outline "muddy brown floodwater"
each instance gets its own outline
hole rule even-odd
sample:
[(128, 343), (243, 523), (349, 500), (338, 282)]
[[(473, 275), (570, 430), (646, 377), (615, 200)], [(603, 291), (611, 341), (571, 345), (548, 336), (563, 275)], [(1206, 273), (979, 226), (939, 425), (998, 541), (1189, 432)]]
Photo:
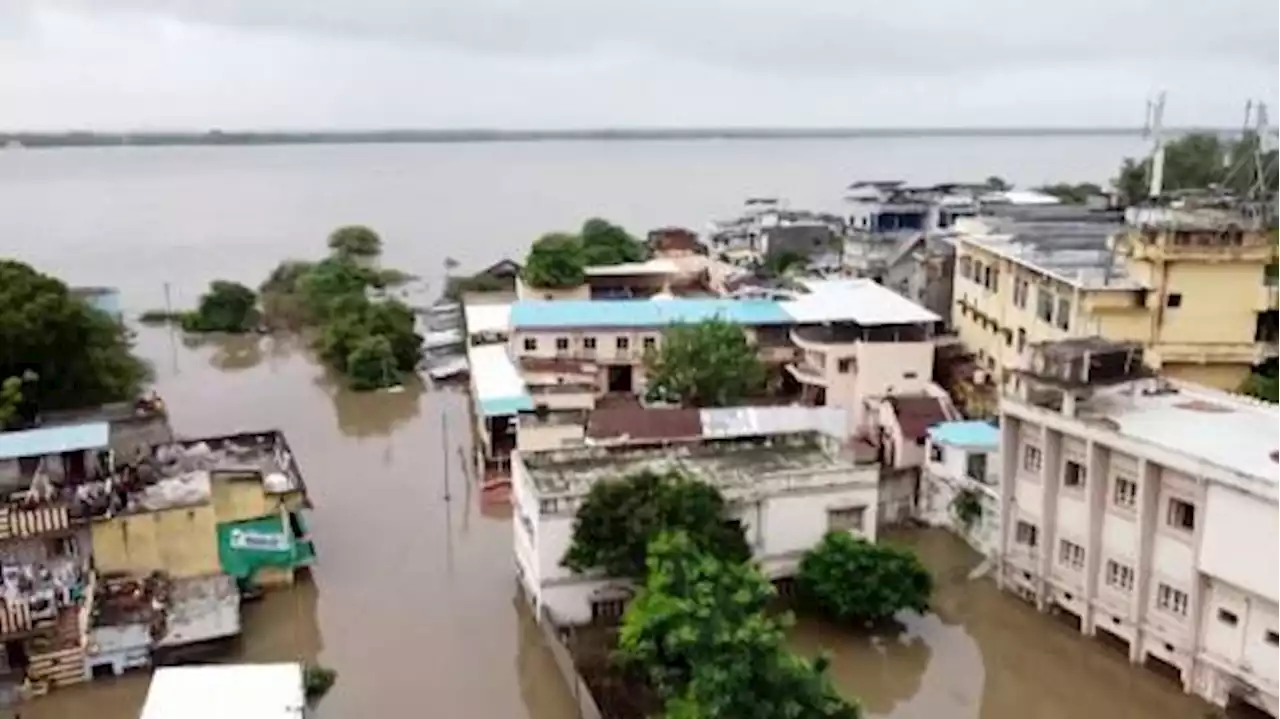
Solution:
[[(268, 428), (284, 429), (302, 467), (315, 507), (311, 520), (319, 558), (312, 581), (245, 607), (242, 643), (231, 661), (315, 659), (338, 670), (338, 682), (319, 707), (318, 718), (418, 716), (476, 719), (573, 719), (572, 702), (537, 629), (515, 596), (509, 514), (481, 509), (462, 454), (470, 440), (463, 395), (422, 390), (356, 395), (337, 390), (309, 354), (287, 340), (244, 338), (187, 347), (162, 330), (141, 329), (138, 349), (156, 364), (158, 386), (167, 401), (177, 433), (189, 436)], [(797, 626), (794, 643), (806, 651), (832, 651), (834, 677), (844, 691), (861, 697), (871, 716), (898, 719), (1053, 719), (1071, 717), (1162, 719), (1203, 716), (1204, 708), (1170, 683), (1148, 674), (984, 582), (965, 579), (977, 556), (945, 533), (925, 532), (907, 536), (938, 574), (937, 614), (909, 620), (900, 636), (868, 639), (810, 621)], [(60, 690), (21, 709), (24, 719), (136, 719), (146, 692), (147, 673)]]

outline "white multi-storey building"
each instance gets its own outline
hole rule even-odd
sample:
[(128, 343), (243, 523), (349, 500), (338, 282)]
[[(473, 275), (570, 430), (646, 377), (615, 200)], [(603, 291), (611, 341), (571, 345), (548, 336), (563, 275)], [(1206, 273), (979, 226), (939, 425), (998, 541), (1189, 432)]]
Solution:
[[(949, 528), (962, 536), (976, 549), (984, 554), (994, 554), (1000, 544), (999, 429), (991, 423), (977, 420), (943, 422), (929, 427), (918, 508), (918, 516), (928, 524)], [(967, 502), (972, 502), (971, 515), (960, 507)]]
[(741, 524), (757, 561), (771, 578), (792, 576), (804, 552), (816, 545), (828, 530), (846, 530), (874, 541), (877, 518), (877, 464), (852, 457), (837, 441), (817, 431), (726, 439), (701, 439), (678, 444), (625, 445), (532, 453), (514, 452), (512, 466), (514, 551), (519, 582), (538, 613), (545, 609), (556, 624), (573, 625), (620, 614), (633, 589), (628, 581), (572, 572), (561, 564), (570, 545), (576, 512), (593, 484), (641, 472), (677, 470), (720, 489), (731, 505), (734, 519)]
[(1141, 376), (1141, 348), (1089, 338), (1033, 346), (1016, 393), (1005, 397), (1001, 406), (1001, 585), (1047, 607), (1076, 616), (1085, 634), (1107, 634), (1128, 646), (1130, 659), (1178, 674), (1185, 689), (1219, 705), (1250, 704), (1276, 715), (1279, 627), (1277, 604), (1280, 569), (1280, 515), (1276, 506), (1280, 418), (1274, 406), (1214, 390)]

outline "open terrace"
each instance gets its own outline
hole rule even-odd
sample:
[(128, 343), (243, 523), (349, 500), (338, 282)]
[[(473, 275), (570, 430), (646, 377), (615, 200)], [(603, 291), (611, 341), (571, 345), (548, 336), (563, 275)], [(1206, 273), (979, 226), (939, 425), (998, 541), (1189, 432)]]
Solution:
[(524, 465), (535, 490), (544, 498), (583, 496), (597, 481), (648, 471), (661, 473), (677, 471), (731, 493), (750, 494), (779, 482), (785, 487), (800, 485), (819, 486), (830, 484), (832, 476), (854, 471), (859, 461), (843, 451), (834, 440), (814, 431), (771, 437), (704, 441), (671, 446), (588, 448), (523, 455)]

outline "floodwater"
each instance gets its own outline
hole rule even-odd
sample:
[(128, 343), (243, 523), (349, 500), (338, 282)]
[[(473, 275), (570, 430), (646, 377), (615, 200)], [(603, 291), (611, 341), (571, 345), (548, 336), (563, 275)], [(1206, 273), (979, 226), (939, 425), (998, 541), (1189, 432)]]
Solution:
[[(999, 174), (1025, 185), (1051, 180), (1105, 180), (1122, 156), (1142, 150), (1135, 138), (903, 138), (884, 140), (657, 143), (566, 143), (226, 148), (136, 148), (0, 153), (0, 255), (16, 257), (73, 283), (119, 286), (130, 313), (161, 305), (169, 282), (175, 306), (191, 305), (208, 280), (224, 278), (256, 285), (280, 258), (317, 255), (327, 232), (339, 223), (365, 222), (385, 234), (388, 264), (429, 277), (451, 256), (472, 269), (521, 252), (536, 235), (603, 214), (636, 229), (678, 223), (700, 228), (709, 218), (734, 211), (747, 195), (776, 194), (803, 204), (833, 198), (852, 179), (893, 177), (930, 183)], [(239, 660), (315, 659), (338, 670), (338, 683), (321, 705), (320, 719), (425, 715), (485, 719), (571, 719), (573, 705), (535, 626), (516, 600), (509, 517), (502, 510), (482, 509), (462, 455), (470, 435), (462, 396), (421, 390), (355, 396), (337, 389), (306, 351), (285, 340), (246, 338), (188, 347), (164, 330), (139, 329), (139, 350), (153, 362), (177, 432), (189, 436), (269, 428), (284, 429), (304, 471), (315, 506), (311, 523), (320, 558), (311, 583), (248, 606)], [(940, 571), (937, 615), (910, 620), (900, 637), (872, 641), (807, 622), (796, 630), (799, 646), (833, 651), (835, 678), (876, 717), (1015, 719), (1078, 716), (1152, 718), (1201, 716), (1176, 687), (1150, 676), (984, 583), (964, 580), (974, 557), (943, 534), (915, 539), (929, 562)], [(145, 673), (57, 692), (22, 709), (24, 719), (135, 719), (146, 690)]]
[[(417, 390), (357, 395), (337, 391), (306, 352), (288, 340), (241, 338), (187, 347), (164, 330), (142, 329), (139, 346), (156, 364), (159, 387), (171, 408), (176, 431), (186, 436), (273, 427), (284, 429), (305, 473), (315, 506), (311, 523), (319, 552), (314, 581), (247, 606), (241, 649), (229, 660), (317, 659), (339, 671), (338, 684), (320, 706), (319, 718), (415, 715), (425, 707), (432, 716), (528, 719), (574, 719), (571, 700), (535, 625), (515, 597), (509, 513), (482, 509), (459, 453), (469, 441), (461, 395)], [(861, 698), (872, 719), (1052, 719), (1084, 716), (1153, 719), (1202, 716), (1204, 707), (1175, 686), (996, 589), (989, 580), (966, 579), (978, 556), (944, 532), (927, 531), (896, 538), (914, 545), (937, 576), (936, 614), (908, 619), (900, 636), (868, 638), (810, 620), (798, 625), (793, 642), (802, 650), (832, 652), (832, 674), (842, 691)], [(56, 692), (23, 710), (25, 719), (135, 719), (146, 691), (145, 673)]]

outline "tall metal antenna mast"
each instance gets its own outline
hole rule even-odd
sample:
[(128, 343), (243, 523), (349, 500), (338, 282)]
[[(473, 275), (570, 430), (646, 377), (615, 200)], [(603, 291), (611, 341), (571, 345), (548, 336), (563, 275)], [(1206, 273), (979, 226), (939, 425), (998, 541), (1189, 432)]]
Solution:
[(1163, 134), (1163, 117), (1166, 99), (1166, 93), (1161, 91), (1153, 103), (1149, 105), (1149, 131), (1153, 139), (1153, 150), (1150, 176), (1149, 197), (1156, 198), (1162, 194), (1163, 188), (1165, 161), (1165, 146)]

